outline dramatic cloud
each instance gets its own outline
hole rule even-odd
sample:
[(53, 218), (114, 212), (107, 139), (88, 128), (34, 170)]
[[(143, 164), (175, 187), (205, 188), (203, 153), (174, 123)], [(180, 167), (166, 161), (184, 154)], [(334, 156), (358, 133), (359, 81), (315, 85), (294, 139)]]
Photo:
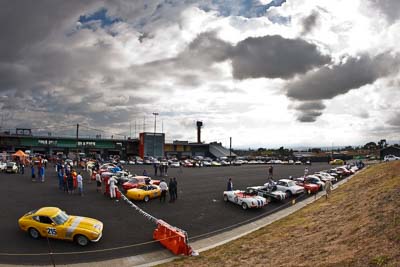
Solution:
[(315, 11), (313, 11), (309, 16), (305, 17), (302, 21), (303, 30), (302, 33), (303, 35), (307, 34), (313, 30), (313, 29), (317, 24), (318, 19), (319, 15), (319, 13)]
[(296, 80), (288, 84), (287, 89), (287, 96), (294, 99), (304, 101), (330, 99), (338, 95), (347, 93), (350, 90), (359, 88), (367, 84), (371, 84), (379, 78), (384, 77), (397, 70), (399, 65), (399, 59), (388, 54), (381, 54), (372, 58), (365, 54), (357, 58), (349, 58), (343, 63), (330, 67), (326, 66), (314, 72), (310, 72)]
[(326, 106), (324, 105), (322, 101), (308, 101), (300, 103), (294, 106), (294, 110), (295, 109), (300, 112), (300, 114), (297, 119), (301, 122), (315, 122), (317, 118), (318, 117), (322, 115), (322, 111), (324, 110)]
[(396, 0), (368, 0), (372, 6), (373, 8), (377, 9), (383, 13), (388, 19), (390, 22), (394, 22), (400, 18), (400, 1)]
[(235, 48), (231, 57), (232, 59), (233, 75), (236, 79), (257, 78), (281, 78), (286, 79), (291, 78), (295, 75), (304, 73), (316, 67), (326, 64), (330, 62), (330, 57), (320, 53), (315, 45), (307, 42), (301, 39), (287, 39), (277, 35), (268, 36), (253, 38), (248, 38), (238, 43)]
[(299, 101), (306, 101), (305, 103), (295, 108), (299, 111), (298, 120), (302, 122), (314, 122), (318, 116), (322, 115), (322, 111), (325, 106), (318, 106), (317, 110), (313, 107), (309, 107), (309, 101), (314, 101), (330, 99), (338, 95), (344, 94), (353, 89), (357, 89), (365, 85), (373, 83), (378, 79), (397, 71), (400, 63), (398, 57), (393, 57), (389, 54), (381, 54), (373, 58), (365, 54), (357, 58), (348, 58), (344, 63), (330, 67), (324, 67), (314, 72), (309, 73), (292, 82), (287, 85), (287, 96), (292, 99)]
[[(285, 133), (320, 132), (321, 138), (328, 138), (334, 127), (326, 120), (332, 115), (355, 119), (359, 124), (358, 132), (367, 132), (370, 124), (380, 121), (384, 129), (392, 129), (398, 122), (395, 117), (387, 119), (387, 109), (396, 110), (396, 105), (390, 106), (398, 80), (399, 58), (396, 54), (398, 35), (399, 1), (387, 0), (348, 1), (222, 0), (106, 0), (69, 1), (59, 0), (2, 0), (0, 4), (0, 98), (1, 128), (25, 127), (67, 133), (63, 125), (74, 127), (78, 121), (89, 136), (90, 128), (111, 132), (127, 133), (131, 122), (142, 121), (141, 131), (153, 129), (152, 112), (159, 112), (169, 139), (191, 139), (195, 120), (202, 119), (205, 123), (205, 138), (209, 141), (220, 141), (229, 129), (240, 129), (230, 132), (242, 146), (253, 145), (259, 134), (255, 129), (269, 132), (274, 143), (281, 146), (288, 140), (315, 143), (316, 137), (286, 136)], [(351, 105), (354, 96), (361, 100), (344, 115), (340, 106), (331, 103), (343, 98), (343, 105)], [(359, 140), (353, 132), (340, 140)], [(370, 93), (358, 97), (356, 89), (362, 88)], [(266, 114), (280, 113), (279, 118), (264, 118)], [(294, 122), (292, 110), (296, 113), (298, 121), (311, 123)], [(391, 24), (382, 19), (384, 15)]]

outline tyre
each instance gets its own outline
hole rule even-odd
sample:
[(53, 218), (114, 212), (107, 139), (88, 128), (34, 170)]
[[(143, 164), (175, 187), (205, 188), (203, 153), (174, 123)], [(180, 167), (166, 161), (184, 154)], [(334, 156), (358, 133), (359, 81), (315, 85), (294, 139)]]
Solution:
[(30, 236), (34, 239), (38, 239), (40, 236), (40, 235), (39, 231), (34, 228), (29, 228), (28, 232)]
[(144, 198), (144, 202), (148, 202), (150, 200), (149, 196), (146, 195)]
[(86, 246), (89, 242), (88, 238), (82, 235), (77, 235), (75, 238), (76, 243), (81, 246)]
[(227, 202), (228, 202), (228, 196), (226, 195), (224, 195), (224, 201)]
[(243, 210), (249, 209), (248, 208), (247, 204), (243, 202), (241, 206), (242, 206)]
[(287, 198), (290, 198), (292, 195), (291, 191), (287, 190), (289, 191), (286, 191), (286, 194)]

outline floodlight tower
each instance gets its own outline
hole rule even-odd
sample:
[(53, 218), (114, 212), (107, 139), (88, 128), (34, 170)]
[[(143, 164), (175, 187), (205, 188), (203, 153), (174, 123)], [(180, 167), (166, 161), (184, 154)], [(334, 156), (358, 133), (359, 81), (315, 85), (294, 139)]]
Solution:
[(202, 121), (198, 121), (196, 122), (197, 130), (197, 143), (201, 143), (201, 128), (203, 125)]

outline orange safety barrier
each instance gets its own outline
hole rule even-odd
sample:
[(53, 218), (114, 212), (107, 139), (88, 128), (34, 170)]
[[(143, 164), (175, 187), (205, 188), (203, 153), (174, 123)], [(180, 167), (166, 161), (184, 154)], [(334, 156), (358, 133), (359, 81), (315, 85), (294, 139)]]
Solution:
[(157, 228), (153, 231), (153, 239), (160, 241), (161, 244), (172, 252), (176, 255), (184, 254), (185, 255), (192, 255), (192, 250), (188, 243), (188, 238), (186, 232), (170, 225), (162, 220), (157, 220)]

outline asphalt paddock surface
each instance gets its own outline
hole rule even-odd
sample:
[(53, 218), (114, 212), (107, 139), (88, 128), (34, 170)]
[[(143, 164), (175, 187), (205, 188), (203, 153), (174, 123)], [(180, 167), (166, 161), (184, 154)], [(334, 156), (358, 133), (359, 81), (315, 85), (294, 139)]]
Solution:
[[(25, 175), (0, 173), (0, 225), (1, 229), (0, 250), (0, 263), (7, 264), (33, 264), (38, 265), (53, 264), (67, 264), (100, 261), (115, 258), (131, 256), (153, 251), (164, 249), (159, 243), (153, 242), (152, 235), (156, 225), (137, 212), (122, 200), (118, 202), (112, 201), (100, 193), (96, 192), (96, 184), (88, 180), (88, 174), (84, 173), (84, 196), (68, 195), (58, 189), (58, 178), (53, 167), (47, 167), (46, 172), (46, 179), (44, 183), (30, 181), (30, 169), (26, 169)], [(187, 231), (189, 238), (189, 242), (213, 235), (267, 215), (292, 203), (291, 198), (284, 203), (271, 203), (261, 209), (242, 210), (240, 206), (232, 203), (225, 203), (222, 198), (222, 193), (226, 188), (227, 178), (232, 177), (234, 189), (243, 189), (249, 186), (265, 184), (269, 165), (246, 165), (228, 167), (168, 169), (167, 183), (170, 177), (176, 177), (178, 182), (178, 200), (173, 203), (160, 203), (158, 199), (152, 200), (148, 203), (136, 202), (138, 206), (155, 217)], [(17, 222), (19, 217), (29, 211), (44, 206), (54, 206), (62, 208), (69, 214), (91, 217), (101, 220), (104, 224), (103, 237), (98, 243), (92, 243), (83, 248), (71, 242), (42, 238), (35, 241), (19, 229)], [(303, 175), (305, 166), (274, 165), (274, 179), (286, 178), (290, 176), (297, 177)], [(139, 175), (145, 169), (154, 178), (152, 166), (125, 166), (128, 170)], [(328, 164), (316, 163), (308, 167), (310, 173), (320, 170), (330, 168)], [(296, 200), (300, 201), (307, 196), (302, 196)], [(52, 257), (48, 256), (51, 250)]]

